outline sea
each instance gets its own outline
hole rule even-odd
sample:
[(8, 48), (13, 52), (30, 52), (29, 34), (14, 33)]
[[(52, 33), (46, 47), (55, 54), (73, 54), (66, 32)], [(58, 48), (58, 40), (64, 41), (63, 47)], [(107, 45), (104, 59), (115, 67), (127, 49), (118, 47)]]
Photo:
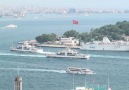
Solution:
[[(90, 32), (92, 28), (93, 29), (98, 28), (102, 26), (112, 24), (116, 24), (119, 20), (119, 22), (124, 21), (129, 21), (129, 14), (125, 13), (103, 13), (99, 14), (80, 15), (74, 14), (38, 14), (29, 14), (24, 17), (20, 18), (5, 17), (1, 18), (0, 19), (0, 90), (14, 90), (14, 83), (15, 77), (19, 75), (20, 76), (22, 77), (22, 84), (23, 90), (71, 90), (76, 87), (82, 86), (95, 85), (99, 87), (104, 85), (106, 90), (108, 83), (108, 78), (109, 80), (109, 84), (112, 89), (113, 90), (129, 90), (129, 52), (124, 52), (102, 51), (84, 51), (77, 49), (80, 53), (88, 54), (92, 57), (91, 58), (87, 60), (83, 59), (72, 59), (48, 58), (44, 55), (40, 54), (29, 53), (25, 53), (11, 52), (10, 49), (11, 45), (16, 46), (18, 42), (22, 41), (35, 39), (36, 36), (43, 34), (47, 34), (54, 33), (61, 36), (66, 31), (71, 30), (75, 30), (79, 32), (79, 33), (86, 32)], [(66, 69), (70, 67), (89, 68), (97, 74), (93, 75), (86, 75), (70, 74), (66, 73)], [(59, 50), (63, 50), (63, 48), (55, 48), (41, 47), (45, 51), (58, 52)], [(6, 28), (4, 27), (10, 24), (18, 25), (16, 26), (18, 27), (14, 29)], [(73, 25), (71, 21), (76, 20), (80, 23), (77, 25)], [(97, 90), (103, 90), (98, 88)], [(74, 85), (73, 82), (73, 78), (74, 80)]]

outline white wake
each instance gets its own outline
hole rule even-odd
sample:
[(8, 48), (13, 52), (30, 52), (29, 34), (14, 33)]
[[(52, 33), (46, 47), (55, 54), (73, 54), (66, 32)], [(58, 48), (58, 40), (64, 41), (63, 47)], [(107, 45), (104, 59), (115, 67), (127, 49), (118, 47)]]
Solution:
[(20, 54), (8, 53), (0, 53), (0, 56), (13, 56), (20, 57), (18, 56), (23, 57), (47, 57), (44, 55), (38, 55), (26, 54)]
[(61, 73), (66, 73), (66, 71), (65, 70), (61, 70), (51, 69), (35, 69), (23, 68), (0, 68), (0, 70), (14, 70), (19, 71), (17, 70), (22, 71), (29, 71), (42, 72), (48, 72)]
[(129, 59), (129, 57), (116, 56), (106, 55), (91, 55), (91, 57), (97, 57), (104, 58), (108, 58), (121, 59)]

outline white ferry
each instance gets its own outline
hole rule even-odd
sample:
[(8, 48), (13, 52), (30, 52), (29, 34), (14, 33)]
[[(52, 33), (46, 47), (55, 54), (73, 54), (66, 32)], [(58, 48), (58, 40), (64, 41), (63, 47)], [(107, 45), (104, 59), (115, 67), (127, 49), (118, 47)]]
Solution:
[(102, 41), (96, 41), (85, 43), (86, 44), (83, 43), (80, 48), (82, 50), (101, 50), (114, 51), (129, 51), (129, 42), (121, 41), (116, 41), (112, 42), (106, 37), (104, 37)]
[(81, 68), (73, 67), (69, 67), (66, 71), (67, 73), (78, 74), (92, 74), (90, 75), (96, 74), (94, 72), (87, 68)]
[(36, 53), (47, 55), (48, 54), (52, 54), (52, 52), (44, 52), (43, 49), (36, 48), (35, 46), (32, 46), (27, 43), (25, 43), (16, 47), (11, 47), (10, 50), (11, 51), (23, 52)]
[(89, 59), (90, 57), (90, 55), (85, 54), (81, 54), (79, 53), (75, 50), (69, 49), (71, 48), (66, 48), (66, 49), (58, 52), (54, 54), (48, 54), (47, 57), (58, 58), (68, 58), (81, 59)]

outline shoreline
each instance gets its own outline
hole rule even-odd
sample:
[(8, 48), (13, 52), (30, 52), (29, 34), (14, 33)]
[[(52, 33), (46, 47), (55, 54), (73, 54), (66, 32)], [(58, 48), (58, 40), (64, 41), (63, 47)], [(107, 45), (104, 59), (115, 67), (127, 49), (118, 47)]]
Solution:
[(62, 45), (58, 45), (50, 44), (52, 45), (44, 44), (39, 44), (35, 46), (40, 47), (46, 47), (59, 48), (64, 48), (69, 47), (75, 49), (80, 49), (80, 46), (68, 46)]

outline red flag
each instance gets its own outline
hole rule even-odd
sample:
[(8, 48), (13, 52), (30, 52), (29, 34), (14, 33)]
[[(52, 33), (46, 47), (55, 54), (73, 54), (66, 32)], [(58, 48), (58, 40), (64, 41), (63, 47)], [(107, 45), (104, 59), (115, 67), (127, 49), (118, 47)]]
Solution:
[(77, 20), (73, 20), (73, 24), (78, 24), (78, 21)]

